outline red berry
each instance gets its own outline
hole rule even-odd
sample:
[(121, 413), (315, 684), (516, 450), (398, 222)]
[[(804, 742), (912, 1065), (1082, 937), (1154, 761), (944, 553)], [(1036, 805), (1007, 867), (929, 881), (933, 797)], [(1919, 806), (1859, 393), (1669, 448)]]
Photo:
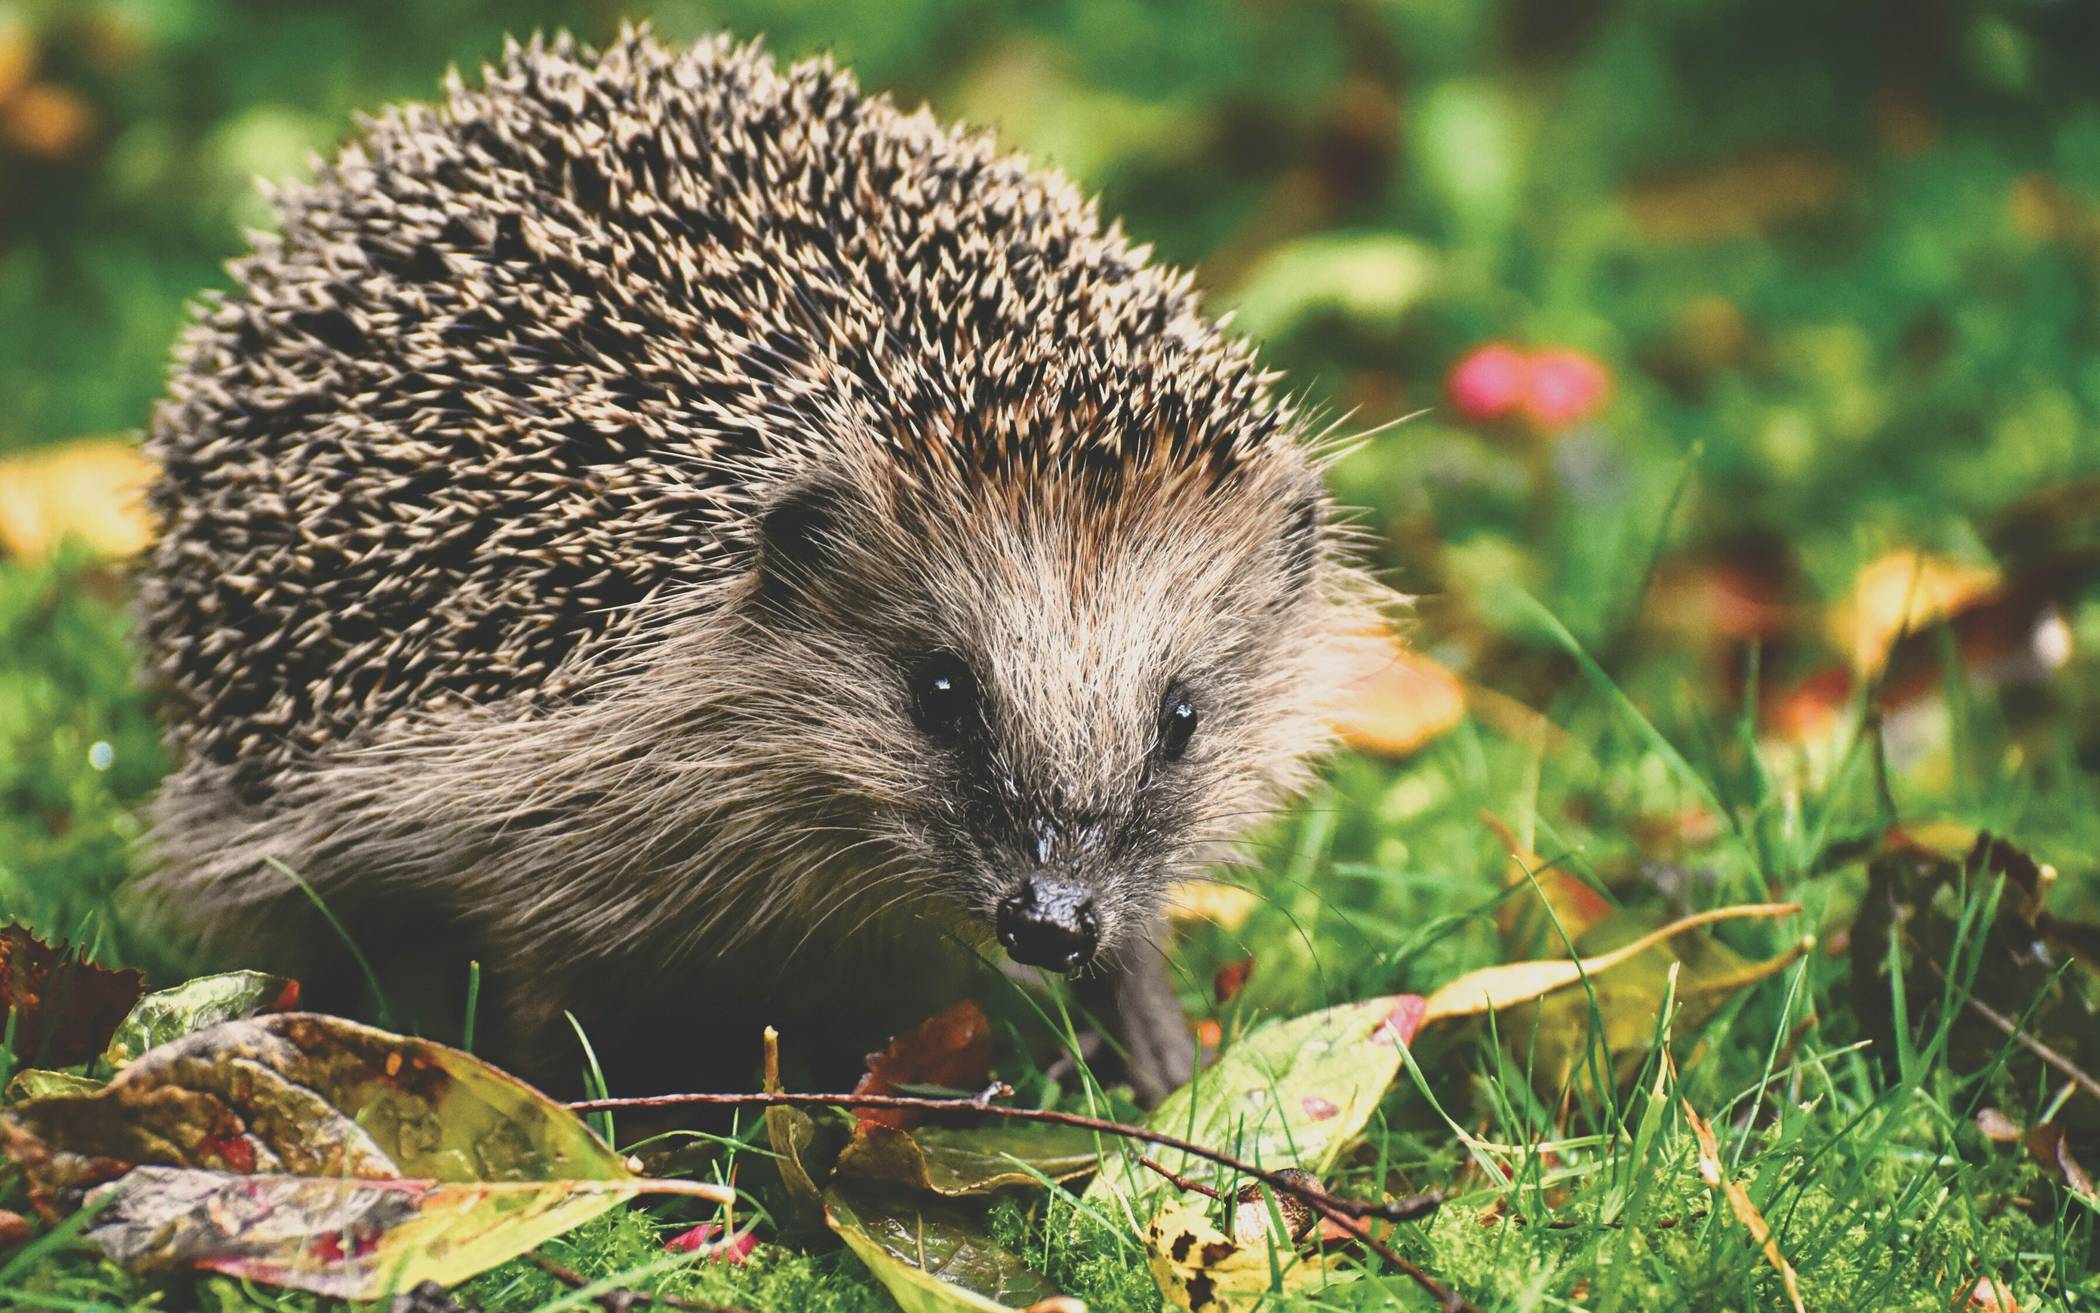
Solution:
[(1517, 348), (1505, 343), (1489, 343), (1469, 352), (1453, 369), (1448, 380), (1448, 391), (1452, 403), (1461, 417), (1471, 421), (1495, 421), (1511, 416), (1526, 399), (1531, 364)]
[(1603, 364), (1590, 355), (1573, 349), (1555, 349), (1540, 352), (1531, 357), (1523, 404), (1524, 411), (1534, 424), (1547, 431), (1561, 429), (1594, 415), (1608, 402), (1612, 387), (1611, 375)]

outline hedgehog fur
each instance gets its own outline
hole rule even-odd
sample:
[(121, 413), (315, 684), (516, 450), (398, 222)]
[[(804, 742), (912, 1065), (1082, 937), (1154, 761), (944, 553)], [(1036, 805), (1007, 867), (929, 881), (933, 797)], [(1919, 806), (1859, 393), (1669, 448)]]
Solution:
[[(940, 961), (968, 957), (1017, 871), (1056, 864), (1095, 890), (1104, 954), (1136, 951), (1168, 885), (1204, 869), (1299, 784), (1322, 731), (1323, 636), (1364, 604), (1337, 552), (1304, 423), (1247, 348), (1201, 312), (1188, 275), (1156, 267), (1065, 180), (874, 95), (822, 60), (779, 70), (759, 48), (716, 39), (679, 53), (631, 31), (599, 54), (561, 38), (511, 45), (477, 87), (451, 76), (442, 104), (387, 110), (310, 181), (275, 194), (282, 231), (260, 237), (188, 333), (150, 432), (161, 534), (140, 587), (141, 626), (179, 764), (157, 804), (149, 901), (228, 944), (314, 951), (287, 867), (381, 950), (464, 949), (496, 972), (519, 1047), (544, 1050), (565, 1009), (605, 1026), (680, 979), (727, 1007), (754, 1000), (877, 1033), (952, 984)], [(985, 697), (967, 754), (914, 728), (907, 673), (929, 651), (968, 660)], [(1158, 704), (1167, 685), (1201, 690), (1204, 724), (1184, 763), (1160, 764)]]

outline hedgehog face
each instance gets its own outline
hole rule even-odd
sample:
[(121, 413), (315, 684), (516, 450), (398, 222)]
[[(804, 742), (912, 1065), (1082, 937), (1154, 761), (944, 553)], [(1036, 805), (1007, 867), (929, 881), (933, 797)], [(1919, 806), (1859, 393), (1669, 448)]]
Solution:
[(992, 485), (941, 492), (937, 508), (896, 491), (802, 488), (776, 499), (761, 521), (762, 553), (753, 611), (783, 661), (776, 699), (806, 699), (832, 730), (800, 756), (815, 776), (801, 790), (847, 800), (856, 821), (841, 841), (885, 853), (939, 912), (960, 911), (967, 926), (990, 931), (1017, 962), (1073, 972), (1128, 941), (1154, 916), (1171, 885), (1200, 872), (1297, 783), (1305, 750), (1321, 741), (1316, 643), (1325, 617), (1316, 482), (1295, 463), (1229, 487), (1200, 489), (1165, 480), (1106, 499), (1054, 483)]

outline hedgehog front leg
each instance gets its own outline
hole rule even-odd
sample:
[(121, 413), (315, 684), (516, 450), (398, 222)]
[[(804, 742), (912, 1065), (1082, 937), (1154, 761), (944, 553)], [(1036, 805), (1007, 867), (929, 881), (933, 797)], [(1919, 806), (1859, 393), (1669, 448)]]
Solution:
[(1142, 939), (1126, 948), (1104, 974), (1089, 981), (1085, 1001), (1103, 1021), (1126, 1055), (1124, 1074), (1141, 1106), (1150, 1108), (1190, 1080), (1194, 1073), (1195, 1047), (1191, 1030), (1170, 976), (1164, 945), (1169, 942), (1165, 925), (1156, 923)]

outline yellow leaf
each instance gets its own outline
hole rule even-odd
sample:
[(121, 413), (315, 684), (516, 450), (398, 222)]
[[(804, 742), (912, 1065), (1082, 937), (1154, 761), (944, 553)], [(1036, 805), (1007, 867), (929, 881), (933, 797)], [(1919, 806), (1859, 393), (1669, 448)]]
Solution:
[(1748, 1230), (1768, 1261), (1781, 1276), (1795, 1313), (1805, 1313), (1795, 1270), (1780, 1251), (1769, 1226), (1740, 1183), (1726, 1178), (1716, 1139), (1710, 1127), (1699, 1115), (1688, 1100), (1681, 1100), (1682, 1108), (1698, 1142), (1698, 1171), (1708, 1186), (1723, 1193), (1735, 1218)]
[(1178, 925), (1206, 920), (1229, 932), (1239, 930), (1260, 901), (1260, 896), (1250, 889), (1213, 879), (1181, 881), (1170, 888), (1166, 902), (1168, 917)]
[(1170, 1307), (1198, 1313), (1236, 1313), (1272, 1305), (1268, 1297), (1279, 1277), (1283, 1291), (1301, 1290), (1325, 1280), (1332, 1261), (1323, 1255), (1304, 1256), (1287, 1246), (1278, 1246), (1273, 1267), (1268, 1241), (1243, 1246), (1217, 1229), (1199, 1201), (1169, 1203), (1146, 1228), (1146, 1247), (1153, 1274)]
[(1785, 917), (1800, 911), (1798, 903), (1741, 905), (1697, 913), (1660, 928), (1614, 950), (1585, 959), (1516, 962), (1489, 967), (1464, 974), (1431, 993), (1424, 1007), (1423, 1024), (1442, 1018), (1471, 1015), (1503, 1009), (1579, 983), (1585, 977), (1605, 973), (1668, 939), (1701, 926), (1732, 919)]
[(1997, 571), (1907, 549), (1884, 554), (1862, 569), (1847, 597), (1834, 608), (1828, 622), (1828, 633), (1859, 674), (1870, 677), (1883, 667), (1893, 646), (1906, 633), (1918, 631), (1995, 594), (2002, 584)]
[(11, 555), (32, 560), (48, 556), (63, 539), (73, 538), (103, 557), (120, 558), (140, 552), (152, 541), (152, 527), (143, 496), (156, 471), (134, 443), (125, 439), (91, 437), (0, 458), (0, 549)]

